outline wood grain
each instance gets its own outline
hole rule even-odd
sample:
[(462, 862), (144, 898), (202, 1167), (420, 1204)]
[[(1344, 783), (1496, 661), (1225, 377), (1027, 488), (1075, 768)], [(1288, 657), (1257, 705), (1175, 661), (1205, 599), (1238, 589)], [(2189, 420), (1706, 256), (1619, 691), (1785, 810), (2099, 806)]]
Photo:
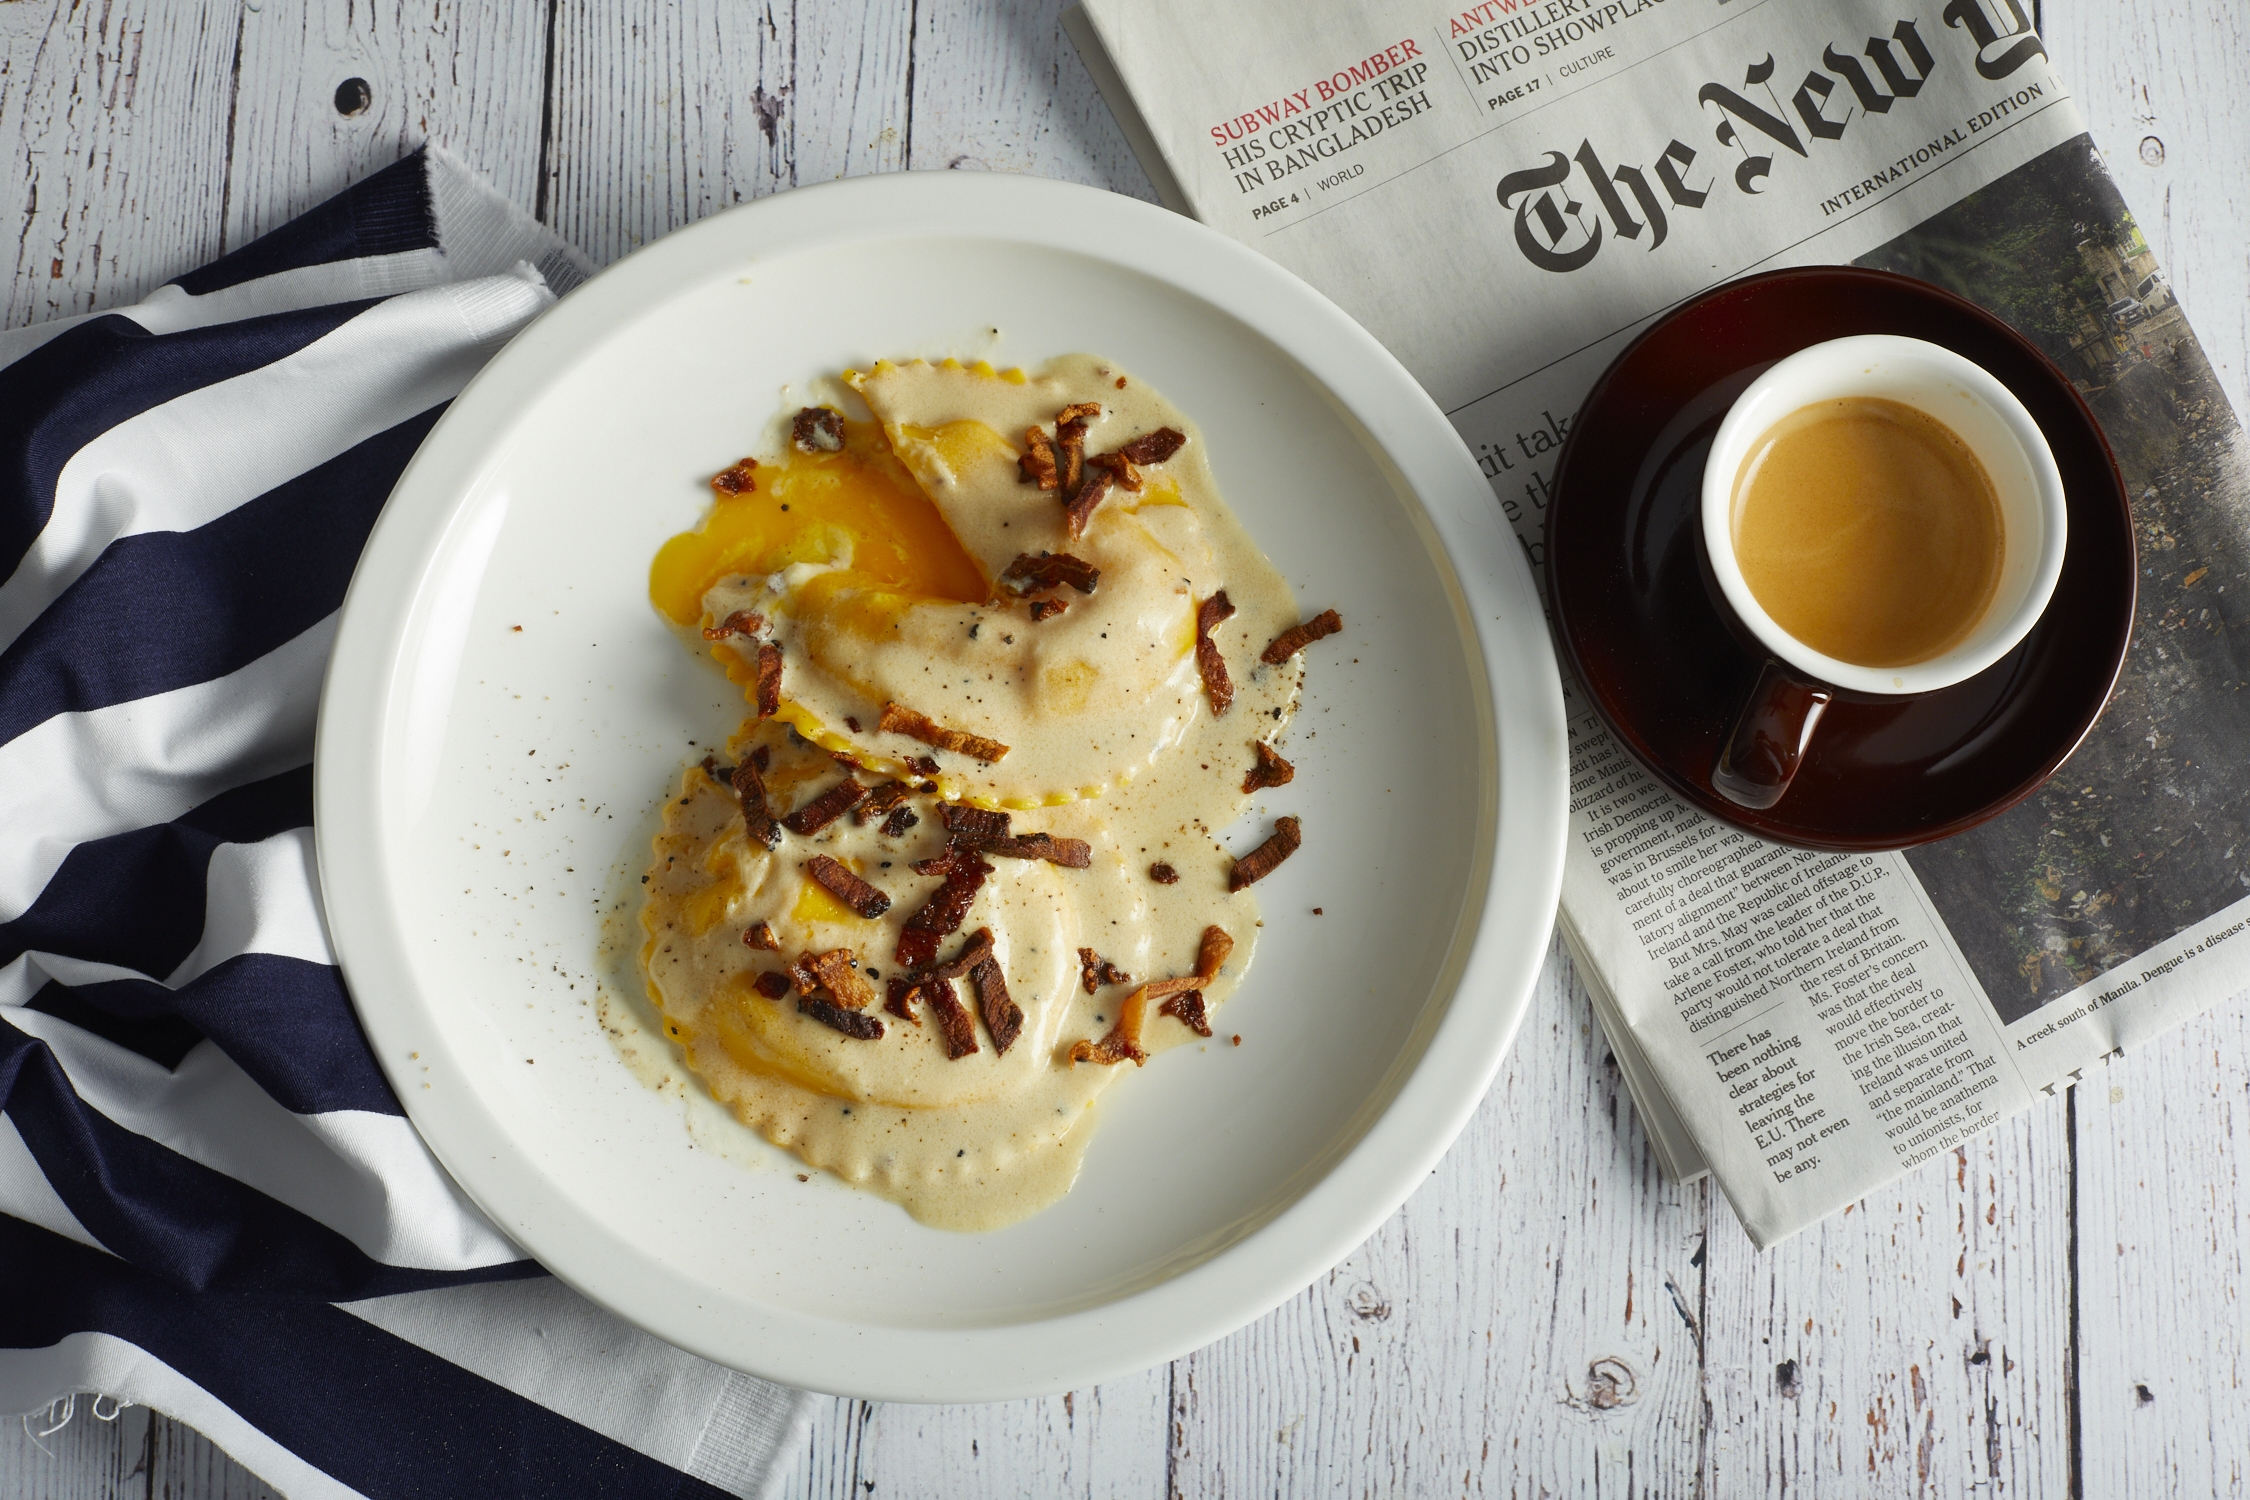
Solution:
[(118, 1410), (83, 1394), (47, 1412), (4, 1421), (5, 1437), (0, 1439), (0, 1497), (10, 1500), (244, 1500), (280, 1500), (280, 1496), (190, 1427), (139, 1407)]
[(1018, 172), (1089, 183), (1153, 201), (1156, 195), (1058, 22), (1063, 0), (918, 0), (909, 165), (918, 169), (956, 169)]
[(235, 5), (132, 0), (98, 6), (57, 3), (0, 5), (0, 138), (11, 145), (0, 181), (0, 215), (19, 226), (7, 291), (6, 323), (10, 327), (133, 301), (155, 286), (220, 254), (237, 30)]
[(307, 0), (303, 3), (246, 5), (240, 17), (240, 55), (226, 221), (227, 244), (245, 244), (427, 141), (456, 152), (513, 202), (532, 209), (537, 188), (545, 48), (544, 6), (435, 6), (355, 0)]
[(2071, 1471), (2069, 1279), (2070, 1213), (2068, 1139), (2060, 1100), (2052, 1100), (1767, 1252), (1756, 1253), (1730, 1214), (1715, 1211), (1707, 1276), (1707, 1395), (1711, 1408), (1704, 1492), (1715, 1496), (2066, 1494)]
[(2245, 1318), (2246, 1254), (2250, 1254), (2250, 1171), (2241, 1154), (2250, 1137), (2250, 1018), (2239, 999), (2091, 1075), (2075, 1091), (2078, 1186), (2078, 1368), (2084, 1495), (2241, 1495), (2250, 1491), (2250, 1415), (2242, 1396), (2250, 1380), (2250, 1322)]
[(866, 6), (798, 0), (757, 7), (712, 0), (634, 9), (585, 0), (560, 0), (555, 19), (547, 221), (602, 265), (679, 226), (783, 187), (906, 165), (912, 5), (881, 0)]
[(1566, 959), (1557, 951), (1544, 971), (1526, 1024), (1494, 1088), (1429, 1182), (1351, 1258), (1277, 1313), (1177, 1364), (1173, 1493), (1211, 1497), (1277, 1494), (1599, 1493), (1677, 1495), (1694, 1491), (1700, 1458), (1703, 1190), (1663, 1184)]
[(1104, 1500), (1108, 1497), (1163, 1497), (1169, 1370), (1159, 1368), (1094, 1389), (1039, 1400), (969, 1406), (887, 1405), (839, 1399), (817, 1418), (811, 1440), (784, 1493), (810, 1500), (866, 1500), (869, 1495), (1037, 1494), (1044, 1500)]

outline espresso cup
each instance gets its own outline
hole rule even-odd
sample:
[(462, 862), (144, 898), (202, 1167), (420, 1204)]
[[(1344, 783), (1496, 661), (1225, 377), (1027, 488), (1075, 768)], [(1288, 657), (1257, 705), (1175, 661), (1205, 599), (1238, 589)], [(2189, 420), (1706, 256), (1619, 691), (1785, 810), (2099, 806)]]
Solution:
[[(1741, 707), (1712, 772), (1712, 788), (1741, 807), (1769, 809), (1787, 793), (1826, 708), (1839, 692), (1893, 699), (1938, 691), (1984, 671), (2020, 644), (2044, 612), (2059, 577), (2067, 538), (2067, 510), (2061, 475), (2036, 422), (2010, 391), (1982, 367), (1932, 342), (1885, 335), (1864, 335), (1815, 344), (1771, 366), (1739, 396), (1720, 425), (1702, 477), (1701, 506), (1705, 555), (1724, 607), (1767, 658), (1755, 685)], [(1884, 399), (1922, 412), (1955, 434), (1982, 465), (1998, 500), (2001, 555), (1997, 584), (1982, 614), (1953, 645), (1925, 660), (1894, 666), (1867, 666), (1822, 653), (1782, 628), (1753, 595), (1736, 554), (1737, 485), (1744, 461), (1761, 438), (1792, 414), (1819, 403), (1852, 398)]]

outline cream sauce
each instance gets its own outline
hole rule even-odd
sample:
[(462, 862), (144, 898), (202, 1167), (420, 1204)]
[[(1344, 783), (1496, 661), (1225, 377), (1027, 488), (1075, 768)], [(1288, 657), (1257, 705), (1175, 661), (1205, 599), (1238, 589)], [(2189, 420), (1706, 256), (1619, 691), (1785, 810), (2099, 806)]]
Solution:
[[(1129, 1067), (1069, 1062), (1070, 1044), (1106, 1035), (1136, 984), (1193, 972), (1202, 929), (1216, 923), (1237, 945), (1204, 997), (1214, 1011), (1252, 961), (1259, 918), (1254, 891), (1226, 891), (1231, 860), (1213, 836), (1243, 813), (1255, 740), (1275, 741), (1297, 705), (1300, 663), (1262, 666), (1256, 653), (1300, 617), (1290, 590), (1220, 500), (1192, 426), (1146, 387), (1090, 356), (1072, 356), (1017, 380), (941, 365), (881, 366), (856, 382), (899, 454), (989, 579), (1020, 552), (1069, 551), (1103, 567), (1096, 592), (1038, 626), (1011, 594), (980, 605), (893, 595), (875, 610), (819, 586), (835, 562), (723, 582), (706, 596), (706, 623), (742, 607), (762, 608), (784, 650), (785, 723), (746, 724), (729, 754), (767, 747), (769, 802), (778, 817), (847, 775), (820, 747), (850, 752), (870, 786), (928, 746), (871, 731), (885, 694), (947, 725), (1001, 740), (1011, 752), (994, 766), (941, 752), (940, 796), (1017, 807), (1014, 830), (1085, 840), (1093, 850), (1086, 870), (999, 856), (942, 959), (988, 927), (1024, 1028), (1004, 1056), (980, 1020), (975, 1053), (949, 1061), (933, 1017), (913, 1025), (881, 1010), (900, 930), (942, 882), (909, 868), (944, 847), (937, 794), (908, 800), (920, 823), (897, 838), (847, 816), (770, 851), (748, 838), (732, 791), (691, 767), (663, 813), (642, 914), (649, 990), (689, 1066), (743, 1122), (812, 1165), (895, 1200), (924, 1223), (962, 1230), (996, 1229), (1049, 1205), (1069, 1190), (1091, 1131), (1095, 1099)], [(1134, 495), (1113, 492), (1081, 539), (1064, 536), (1057, 497), (1018, 480), (1021, 430), (1080, 400), (1103, 404), (1088, 451), (1107, 452), (1137, 433), (1172, 425), (1190, 441)], [(801, 954), (851, 948), (886, 1032), (874, 1041), (846, 1037), (754, 987)], [(1237, 685), (1231, 712), (1213, 717), (1191, 655), (1194, 601), (1223, 586), (1240, 612), (1213, 632)], [(804, 865), (818, 853), (837, 859), (892, 898), (888, 912), (863, 920), (811, 880)], [(1197, 1034), (1151, 1004), (1140, 1044), (1152, 1054)], [(1135, 980), (1085, 992), (1078, 948), (1092, 948)], [(1056, 671), (1081, 664), (1093, 677), (1085, 694), (1057, 692)], [(744, 932), (770, 923), (780, 951), (747, 948)], [(954, 989), (973, 1013), (978, 991), (965, 978)], [(1179, 872), (1170, 886), (1150, 878), (1156, 861)], [(887, 610), (892, 629), (854, 629)]]

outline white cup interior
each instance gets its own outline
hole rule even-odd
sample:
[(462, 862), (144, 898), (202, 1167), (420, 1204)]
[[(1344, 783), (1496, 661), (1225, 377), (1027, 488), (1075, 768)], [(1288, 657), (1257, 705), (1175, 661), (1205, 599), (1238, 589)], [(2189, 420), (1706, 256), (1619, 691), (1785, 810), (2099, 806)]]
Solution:
[[(1704, 471), (1701, 499), (1705, 545), (1720, 588), (1741, 620), (1773, 655), (1810, 677), (1853, 691), (1881, 694), (1921, 693), (1950, 685), (1981, 672), (2017, 645), (2039, 619), (2059, 577), (2068, 532), (2063, 482), (2046, 441), (2022, 403), (1984, 368), (1934, 343), (1888, 335), (1863, 335), (1816, 344), (1776, 363), (1743, 392), (1723, 420)], [(1787, 415), (1810, 404), (1847, 397), (1885, 398), (1923, 411), (1957, 433), (1979, 459), (1995, 486), (2002, 514), (2004, 552), (1999, 586), (1983, 617), (1961, 642), (1935, 658), (1905, 666), (1869, 667), (1829, 657), (1780, 629), (1747, 587), (1733, 550), (1734, 486), (1743, 461), (1757, 440)]]

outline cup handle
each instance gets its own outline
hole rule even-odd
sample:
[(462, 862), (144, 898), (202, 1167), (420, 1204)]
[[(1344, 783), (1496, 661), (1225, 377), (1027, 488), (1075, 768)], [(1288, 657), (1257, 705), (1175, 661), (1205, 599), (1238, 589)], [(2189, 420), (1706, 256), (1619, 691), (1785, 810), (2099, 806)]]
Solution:
[(1798, 770), (1814, 730), (1834, 695), (1833, 688), (1802, 676), (1776, 659), (1768, 659), (1737, 717), (1710, 777), (1714, 790), (1738, 805), (1755, 810), (1771, 808), (1784, 796)]

